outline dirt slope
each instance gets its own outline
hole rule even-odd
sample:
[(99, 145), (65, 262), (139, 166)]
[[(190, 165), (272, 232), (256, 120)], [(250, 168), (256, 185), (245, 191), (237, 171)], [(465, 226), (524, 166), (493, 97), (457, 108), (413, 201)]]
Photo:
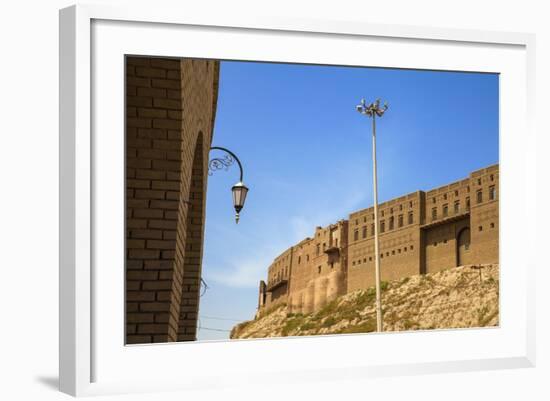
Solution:
[[(383, 282), (382, 302), (384, 317), (384, 331), (391, 331), (498, 326), (499, 308), (498, 295), (499, 289), (499, 277), (498, 264), (488, 265), (462, 266), (431, 274), (413, 276), (389, 283)], [(373, 332), (376, 328), (375, 301), (375, 291), (373, 287), (366, 290), (360, 290), (341, 296), (316, 313), (306, 315), (289, 313), (287, 306), (283, 304), (266, 311), (254, 320), (242, 323), (234, 327), (229, 338), (253, 338), (323, 334)]]

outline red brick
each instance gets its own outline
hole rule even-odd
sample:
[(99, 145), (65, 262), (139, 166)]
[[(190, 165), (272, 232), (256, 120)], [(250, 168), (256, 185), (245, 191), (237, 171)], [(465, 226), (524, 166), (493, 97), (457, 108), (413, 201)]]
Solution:
[(178, 59), (155, 58), (151, 58), (151, 66), (166, 69), (174, 70), (178, 70), (179, 71), (181, 65), (181, 61)]
[[(151, 119), (139, 118), (127, 118), (127, 126), (129, 127), (144, 128), (151, 128), (152, 126), (152, 121)], [(169, 121), (176, 121), (174, 120), (166, 120)]]
[[(145, 269), (166, 270), (172, 270), (173, 268), (173, 263), (172, 261), (160, 260), (148, 260), (144, 262), (144, 267)], [(172, 273), (170, 272), (170, 279)], [(163, 279), (162, 276), (161, 279)], [(166, 277), (163, 278), (166, 279)]]
[[(176, 80), (160, 79), (152, 79), (151, 82), (151, 86), (157, 88), (178, 89), (182, 88), (181, 87), (180, 81)], [(142, 86), (140, 85), (135, 85), (138, 86)]]
[(144, 200), (128, 199), (127, 202), (127, 206), (131, 208), (148, 208), (149, 206), (149, 202), (148, 200)]
[(154, 318), (156, 323), (168, 323), (169, 321), (170, 315), (167, 313), (157, 313)]
[(153, 209), (147, 208), (149, 209), (134, 209), (134, 217), (139, 218), (162, 218), (164, 213), (163, 210), (157, 209)]
[(145, 240), (127, 239), (126, 243), (126, 247), (129, 249), (141, 249), (145, 248)]
[(142, 230), (138, 229), (136, 230), (131, 230), (131, 237), (133, 238), (150, 239), (161, 239), (162, 237), (162, 231), (160, 230), (152, 230), (150, 229), (146, 230)]
[(181, 92), (178, 90), (173, 90), (167, 89), (166, 97), (168, 98), (175, 99), (181, 99), (182, 97)]
[(171, 300), (172, 292), (170, 291), (157, 291), (157, 301), (169, 301)]
[(153, 99), (153, 105), (155, 108), (162, 109), (181, 110), (181, 102), (180, 100), (170, 99), (160, 98), (157, 98)]
[[(154, 335), (152, 339), (152, 342), (155, 343), (161, 343), (173, 341), (177, 341), (170, 336), (171, 335), (167, 335), (161, 334), (163, 335)], [(176, 335), (175, 333), (174, 335)]]
[(127, 281), (126, 284), (126, 290), (129, 291), (136, 291), (141, 289), (141, 282), (139, 281)]
[[(153, 128), (168, 129), (176, 130), (181, 128), (181, 121), (168, 119), (154, 119), (152, 123), (152, 125), (142, 126), (147, 128), (152, 126)], [(130, 126), (136, 126), (134, 122), (133, 124), (130, 124)], [(140, 126), (142, 125), (138, 125), (138, 127)], [(140, 120), (142, 120), (141, 117)]]
[(173, 175), (173, 177), (177, 177), (176, 180), (180, 180), (180, 174), (179, 172), (181, 167), (181, 163), (177, 161), (154, 160), (153, 160), (152, 165), (153, 169), (158, 170), (165, 170), (174, 172), (178, 172), (177, 175)]
[(159, 251), (148, 249), (130, 249), (129, 252), (129, 258), (132, 259), (158, 259), (159, 257)]
[(126, 77), (126, 81), (127, 85), (138, 87), (150, 87), (151, 85), (151, 80), (148, 78)]
[(166, 97), (166, 89), (153, 88), (145, 87), (138, 87), (136, 91), (137, 96), (146, 97)]
[(151, 187), (151, 182), (147, 180), (127, 179), (126, 183), (128, 188), (134, 188), (147, 189)]
[(177, 341), (180, 342), (191, 341), (195, 341), (196, 339), (194, 335), (190, 334), (178, 334)]
[(147, 302), (145, 303), (141, 303), (139, 306), (140, 311), (147, 312), (168, 312), (170, 308), (170, 303), (168, 302)]
[(171, 240), (147, 240), (147, 248), (152, 249), (167, 249), (174, 250), (176, 245), (175, 241)]
[(192, 299), (185, 299), (187, 300), (187, 304), (190, 305), (198, 305), (198, 299), (196, 298)]
[(130, 271), (126, 273), (126, 279), (129, 280), (156, 280), (158, 277), (158, 272), (156, 271), (147, 271), (143, 270), (139, 271), (135, 270), (136, 271)]
[(147, 220), (141, 219), (127, 219), (126, 222), (126, 228), (147, 228)]
[(152, 189), (164, 190), (168, 190), (179, 191), (180, 187), (180, 183), (179, 182), (171, 181), (152, 181), (151, 186)]
[(180, 181), (181, 179), (181, 174), (178, 172), (177, 172), (170, 171), (166, 172), (166, 180), (171, 181)]
[(146, 291), (127, 291), (126, 298), (127, 301), (134, 301), (138, 302), (149, 301), (154, 301), (156, 295), (154, 291), (144, 292)]
[(149, 179), (162, 180), (166, 178), (166, 173), (165, 171), (153, 170), (149, 170), (139, 169), (137, 170), (136, 171), (136, 178), (141, 179)]
[(176, 150), (181, 151), (182, 143), (182, 142), (178, 140), (174, 141), (168, 140), (153, 140), (153, 148), (157, 149)]
[(137, 76), (144, 77), (161, 78), (165, 78), (166, 76), (166, 71), (163, 69), (158, 68), (140, 67), (136, 67), (135, 72)]
[(180, 198), (180, 194), (178, 190), (178, 192), (172, 191), (167, 191), (165, 195), (167, 201), (168, 200), (179, 200)]
[(137, 260), (127, 260), (126, 263), (126, 268), (130, 270), (143, 269), (144, 264), (143, 261)]
[(152, 336), (130, 334), (132, 335), (127, 335), (126, 343), (129, 344), (142, 344), (151, 343), (152, 341)]
[(148, 324), (142, 324), (138, 325), (138, 333), (143, 334), (161, 334), (166, 332), (166, 325), (164, 324), (157, 324), (152, 323)]
[(167, 250), (163, 250), (162, 253), (162, 259), (173, 259), (175, 256), (175, 251)]
[[(165, 199), (165, 191), (157, 190), (144, 190), (140, 189), (135, 191), (135, 197), (138, 199)], [(155, 207), (153, 206), (151, 205), (151, 207)]]
[(176, 238), (176, 231), (164, 231), (163, 234), (163, 239), (168, 240), (175, 240)]
[(127, 125), (126, 128), (126, 135), (127, 139), (134, 138), (138, 137), (137, 136), (138, 128), (134, 127), (131, 127)]
[(194, 292), (186, 292), (182, 293), (182, 299), (196, 299), (198, 295), (198, 292), (196, 291)]
[(181, 72), (177, 70), (170, 70), (166, 72), (166, 78), (169, 79), (179, 79), (181, 76)]
[(146, 107), (152, 107), (153, 105), (153, 99), (150, 97), (143, 97), (136, 96), (132, 97), (127, 98), (127, 106)]
[(176, 150), (178, 151), (166, 151), (166, 159), (169, 160), (174, 160), (181, 161), (182, 159), (182, 154), (181, 150)]
[(169, 119), (180, 120), (182, 120), (183, 116), (183, 114), (181, 110), (168, 110), (167, 115)]
[[(159, 274), (159, 279), (164, 280), (168, 280), (173, 278), (173, 272), (171, 271), (160, 271)], [(167, 261), (162, 261), (165, 262)]]
[(166, 280), (164, 281), (146, 281), (142, 283), (142, 288), (145, 290), (170, 290), (172, 287), (172, 281), (170, 280)]
[[(152, 313), (128, 313), (127, 316), (127, 322), (130, 323), (151, 323), (155, 321), (155, 315)], [(164, 314), (159, 314), (160, 317)]]
[(137, 137), (141, 138), (154, 139), (166, 139), (167, 137), (167, 131), (162, 129), (144, 128), (138, 128), (137, 135)]
[(150, 66), (151, 64), (150, 62), (151, 58), (147, 57), (142, 57), (130, 56), (126, 58), (126, 61), (127, 65), (140, 66)]
[(142, 108), (138, 108), (137, 112), (140, 118), (142, 117), (149, 118), (159, 118), (163, 119), (167, 118), (167, 112), (166, 110), (158, 109)]
[(166, 210), (164, 213), (164, 218), (167, 219), (174, 220), (178, 219), (178, 212), (174, 211), (170, 211)]
[(126, 88), (126, 92), (127, 96), (136, 96), (137, 94), (137, 87), (129, 85)]
[(157, 160), (163, 160), (167, 158), (166, 155), (167, 151), (163, 150), (155, 149), (139, 149), (138, 152), (139, 157), (142, 158)]
[(151, 200), (150, 208), (154, 208), (163, 209), (174, 210), (178, 210), (179, 206), (179, 202), (175, 201), (159, 200)]
[(152, 142), (150, 139), (140, 138), (134, 138), (132, 139), (128, 139), (127, 142), (127, 146), (131, 148), (151, 148)]

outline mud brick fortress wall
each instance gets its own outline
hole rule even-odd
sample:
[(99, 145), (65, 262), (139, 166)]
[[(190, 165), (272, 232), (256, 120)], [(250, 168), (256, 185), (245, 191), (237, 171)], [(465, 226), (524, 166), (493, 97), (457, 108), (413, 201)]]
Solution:
[[(499, 217), (498, 189), (499, 177), (498, 164), (471, 173), (468, 178), (426, 192), (419, 191), (379, 204), (379, 231), (381, 280), (388, 281), (418, 274), (430, 273), (457, 266), (484, 263), (499, 263), (498, 243)], [(350, 214), (348, 219), (326, 227), (316, 227), (313, 238), (307, 238), (283, 252), (269, 267), (267, 281), (260, 281), (258, 311), (285, 302), (293, 313), (310, 313), (318, 310), (338, 296), (359, 289), (366, 289), (375, 285), (374, 229), (374, 209), (370, 207)]]
[(287, 302), (294, 309), (308, 313), (323, 306), (329, 301), (345, 293), (346, 270), (345, 265), (348, 233), (348, 222), (343, 220), (324, 228), (316, 227), (314, 238), (307, 238), (295, 246), (290, 248), (277, 257), (268, 270), (268, 281), (260, 283), (260, 307), (275, 304), (282, 301)]
[(126, 167), (126, 325), (126, 340), (128, 344), (193, 340), (196, 336), (201, 269), (208, 154), (211, 144), (217, 99), (219, 68), (218, 61), (143, 57), (126, 57)]

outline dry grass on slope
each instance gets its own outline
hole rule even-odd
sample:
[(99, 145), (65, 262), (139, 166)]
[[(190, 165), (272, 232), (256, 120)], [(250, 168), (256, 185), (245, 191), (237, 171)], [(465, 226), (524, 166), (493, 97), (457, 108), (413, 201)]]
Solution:
[[(490, 265), (465, 266), (444, 270), (437, 273), (407, 277), (401, 280), (382, 283), (382, 298), (384, 331), (463, 328), (497, 326), (499, 313), (499, 267), (495, 264)], [(376, 331), (375, 288), (364, 290), (358, 290), (340, 297), (329, 303), (316, 313), (306, 315), (290, 313), (286, 305), (282, 304), (265, 311), (257, 319), (239, 324), (233, 328), (230, 338), (255, 338), (328, 334), (365, 333)]]

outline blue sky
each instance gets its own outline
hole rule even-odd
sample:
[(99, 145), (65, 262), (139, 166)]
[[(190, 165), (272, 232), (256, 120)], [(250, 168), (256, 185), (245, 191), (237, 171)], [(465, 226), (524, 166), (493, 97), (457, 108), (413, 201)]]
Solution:
[(227, 147), (238, 155), (244, 166), (244, 181), (250, 190), (239, 224), (235, 225), (230, 188), (238, 179), (238, 167), (216, 172), (209, 178), (208, 186), (203, 276), (210, 287), (201, 299), (199, 340), (226, 339), (234, 321), (252, 319), (256, 310), (259, 279), (265, 279), (270, 261), (288, 247), (313, 233), (315, 226), (328, 224), (347, 217), (349, 213), (372, 205), (371, 121), (354, 110), (362, 97), (371, 102), (378, 97), (389, 102), (389, 109), (382, 119), (377, 119), (377, 141), (379, 196), (380, 202), (420, 189), (426, 190), (466, 177), (470, 171), (498, 162), (498, 75), (486, 74), (241, 62), (221, 62), (219, 95), (213, 146)]

